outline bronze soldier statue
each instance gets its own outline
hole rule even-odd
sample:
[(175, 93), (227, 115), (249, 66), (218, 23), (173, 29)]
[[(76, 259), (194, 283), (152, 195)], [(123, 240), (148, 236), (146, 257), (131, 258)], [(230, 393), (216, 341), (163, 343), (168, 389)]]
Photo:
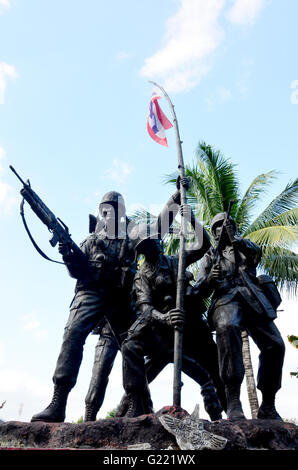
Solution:
[(241, 419), (245, 418), (240, 400), (240, 389), (244, 376), (244, 368), (242, 356), (242, 348), (241, 331), (246, 330), (260, 350), (257, 388), (262, 392), (263, 400), (258, 412), (258, 418), (282, 420), (275, 408), (275, 396), (281, 385), (282, 369), (285, 349), (283, 340), (273, 320), (276, 318), (276, 309), (280, 302), (279, 294), (270, 276), (262, 276), (256, 277), (256, 269), (261, 259), (261, 250), (259, 246), (247, 239), (241, 238), (237, 233), (235, 221), (225, 213), (219, 213), (213, 218), (211, 227), (214, 237), (218, 244), (217, 248), (211, 247), (202, 260), (195, 289), (205, 296), (213, 295), (208, 315), (210, 324), (216, 332), (216, 340), (218, 349), (220, 374), (225, 386), (227, 401), (227, 419)]
[(132, 321), (130, 306), (131, 283), (135, 272), (134, 250), (126, 234), (125, 211), (125, 204), (122, 195), (112, 190), (104, 196), (99, 206), (99, 210), (102, 220), (99, 219), (95, 231), (84, 240), (80, 246), (85, 258), (78, 258), (69, 248), (67, 244), (59, 243), (59, 250), (71, 276), (77, 279), (74, 298), (71, 304), (69, 318), (65, 328), (61, 350), (57, 362), (53, 378), (54, 386), (54, 394), (50, 405), (43, 411), (33, 416), (31, 421), (63, 422), (65, 418), (65, 411), (68, 395), (76, 382), (83, 354), (83, 348), (86, 338), (102, 317), (106, 316), (118, 342), (121, 343), (121, 338)]
[[(119, 342), (117, 342), (109, 325), (108, 322), (101, 321), (92, 333), (99, 334), (99, 338), (95, 348), (95, 352), (91, 378), (87, 394), (85, 398), (85, 410), (84, 421), (94, 421), (101, 406), (104, 400), (106, 390), (110, 374), (117, 354), (120, 349)], [(160, 233), (162, 237), (168, 230), (178, 210), (180, 199), (180, 195), (179, 191), (180, 185), (180, 179), (179, 179), (176, 192), (169, 200), (158, 217), (156, 223), (146, 225), (145, 232), (140, 236), (146, 236), (147, 232)], [(156, 374), (160, 371), (159, 364), (151, 364), (151, 369)], [(189, 184), (186, 178), (181, 182), (186, 186)], [(135, 303), (133, 297), (131, 305), (135, 312)], [(152, 411), (151, 404), (147, 409), (148, 413)], [(134, 225), (130, 222), (130, 228), (133, 229)], [(148, 403), (151, 402), (148, 392)], [(134, 243), (138, 242), (134, 239)]]
[[(53, 378), (54, 386), (54, 394), (51, 402), (45, 410), (33, 416), (31, 421), (64, 422), (67, 399), (70, 391), (75, 385), (82, 359), (84, 343), (87, 337), (94, 329), (102, 318), (106, 318), (120, 348), (120, 346), (133, 320), (133, 310), (131, 306), (131, 295), (132, 283), (135, 272), (135, 252), (127, 228), (125, 204), (122, 195), (112, 190), (104, 196), (99, 206), (99, 211), (102, 219), (98, 219), (95, 229), (80, 246), (81, 250), (80, 256), (72, 250), (70, 245), (60, 242), (59, 248), (70, 275), (77, 279), (74, 298), (71, 304), (69, 318), (65, 328), (61, 350), (57, 362)], [(159, 216), (156, 225), (160, 233), (170, 224), (177, 212), (177, 206), (180, 200), (180, 194), (178, 189)]]
[[(137, 416), (143, 414), (148, 407), (148, 385), (168, 363), (173, 362), (173, 327), (181, 325), (183, 321), (181, 313), (175, 310), (178, 267), (178, 256), (165, 256), (161, 251), (160, 239), (157, 234), (140, 240), (136, 237), (135, 247), (137, 254), (144, 254), (145, 260), (135, 276), (134, 284), (137, 308), (140, 312), (139, 317), (129, 329), (127, 337), (122, 344), (123, 366), (123, 383), (128, 403), (128, 407), (125, 416)], [(185, 273), (188, 280), (185, 284), (185, 317), (182, 370), (197, 381), (200, 385), (205, 407), (212, 420), (220, 419), (222, 409), (215, 391), (212, 378), (215, 382), (225, 407), (225, 400), (223, 387), (218, 374), (217, 352), (216, 345), (206, 324), (202, 319), (198, 299), (194, 300), (189, 282), (191, 273)], [(186, 267), (200, 259), (210, 246), (209, 238), (206, 232), (196, 220), (191, 212), (191, 222), (195, 230), (196, 242), (186, 250)], [(182, 208), (184, 213), (189, 206)], [(122, 402), (120, 409), (125, 407)], [(140, 231), (140, 226), (135, 228)], [(203, 368), (200, 363), (205, 363)]]

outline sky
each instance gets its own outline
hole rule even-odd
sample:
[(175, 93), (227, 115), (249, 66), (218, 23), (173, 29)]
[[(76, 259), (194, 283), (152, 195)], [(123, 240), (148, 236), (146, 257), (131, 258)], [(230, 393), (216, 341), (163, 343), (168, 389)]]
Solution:
[[(193, 164), (196, 145), (202, 140), (218, 149), (235, 164), (243, 192), (257, 174), (277, 170), (278, 176), (257, 208), (258, 213), (297, 176), (298, 112), (297, 21), (298, 3), (292, 0), (152, 0), (148, 2), (137, 0), (109, 0), (0, 0), (0, 282), (1, 304), (0, 355), (0, 404), (7, 400), (0, 412), (0, 419), (30, 421), (32, 415), (44, 409), (51, 399), (53, 387), (52, 378), (75, 285), (63, 266), (47, 262), (34, 250), (23, 228), (19, 213), (21, 185), (9, 169), (12, 164), (25, 180), (30, 179), (31, 185), (52, 211), (68, 225), (74, 241), (79, 244), (88, 234), (88, 214), (96, 214), (101, 197), (111, 189), (123, 193), (129, 214), (137, 208), (144, 207), (154, 213), (167, 201), (174, 189), (164, 183), (165, 176), (177, 170), (177, 152), (173, 128), (167, 132), (169, 147), (160, 146), (148, 136), (146, 124), (153, 80), (164, 86), (175, 106), (180, 132), (185, 163)], [(277, 397), (277, 409), (285, 419), (298, 418), (297, 391), (298, 381), (289, 374), (298, 367), (298, 353), (287, 341), (287, 334), (298, 334), (296, 300), (284, 293), (277, 324), (286, 343), (286, 352), (282, 388)], [(86, 341), (83, 360), (77, 383), (69, 396), (66, 421), (77, 421), (84, 413), (84, 401), (89, 385), (97, 336), (91, 334)], [(106, 398), (98, 417), (103, 417), (117, 405), (123, 393), (120, 353), (118, 355), (109, 382)], [(172, 367), (168, 366), (152, 385), (151, 389), (155, 410), (172, 403)], [(59, 259), (58, 251), (48, 243), (49, 235), (46, 228), (27, 207), (26, 214), (32, 233), (49, 256)], [(183, 375), (182, 406), (190, 413), (199, 402), (202, 417), (206, 417), (199, 391), (199, 386)], [(253, 366), (257, 374), (258, 351), (252, 343)], [(244, 382), (241, 394), (247, 418), (249, 414)], [(171, 118), (167, 102), (164, 98), (159, 102), (164, 112)]]

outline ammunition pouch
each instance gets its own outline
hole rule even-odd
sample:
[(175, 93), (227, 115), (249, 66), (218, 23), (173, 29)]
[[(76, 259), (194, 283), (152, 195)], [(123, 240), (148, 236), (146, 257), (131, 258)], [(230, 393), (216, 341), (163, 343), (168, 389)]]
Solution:
[(89, 260), (88, 263), (88, 267), (89, 275), (92, 280), (93, 281), (97, 281), (101, 280), (105, 278), (104, 267), (104, 260), (98, 260), (100, 261), (94, 260)]

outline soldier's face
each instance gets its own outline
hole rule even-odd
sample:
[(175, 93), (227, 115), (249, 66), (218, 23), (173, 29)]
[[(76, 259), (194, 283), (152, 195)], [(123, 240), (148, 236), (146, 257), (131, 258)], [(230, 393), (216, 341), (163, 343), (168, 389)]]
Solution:
[(115, 220), (116, 216), (115, 212), (115, 208), (110, 204), (102, 204), (101, 208), (101, 212), (102, 216), (106, 222), (113, 220)]
[(218, 240), (220, 236), (222, 228), (222, 225), (217, 225), (216, 227), (215, 225), (214, 232), (214, 236), (216, 240)]

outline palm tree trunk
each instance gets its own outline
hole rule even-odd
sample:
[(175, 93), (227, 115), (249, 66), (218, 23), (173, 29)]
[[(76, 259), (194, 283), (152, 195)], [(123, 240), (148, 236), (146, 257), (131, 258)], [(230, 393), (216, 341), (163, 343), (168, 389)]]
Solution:
[(249, 402), (251, 411), (251, 415), (252, 419), (257, 419), (257, 415), (259, 407), (256, 388), (254, 377), (252, 364), (250, 352), (249, 339), (247, 332), (243, 330), (242, 335), (242, 349), (243, 361), (245, 369), (246, 381), (248, 397)]

